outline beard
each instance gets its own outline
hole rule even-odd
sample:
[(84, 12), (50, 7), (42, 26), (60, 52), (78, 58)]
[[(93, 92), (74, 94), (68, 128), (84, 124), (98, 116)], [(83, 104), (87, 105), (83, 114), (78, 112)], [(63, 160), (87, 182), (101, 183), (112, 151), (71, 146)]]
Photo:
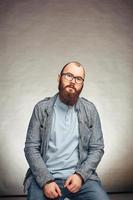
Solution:
[[(82, 87), (81, 86), (80, 90), (76, 90), (76, 89), (72, 83), (68, 84), (70, 85), (64, 86), (62, 81), (61, 78), (58, 86), (59, 92), (59, 94), (60, 100), (65, 104), (69, 106), (73, 106), (75, 103), (76, 105), (76, 103), (81, 92), (83, 87), (83, 84)], [(69, 88), (69, 91), (66, 89)]]

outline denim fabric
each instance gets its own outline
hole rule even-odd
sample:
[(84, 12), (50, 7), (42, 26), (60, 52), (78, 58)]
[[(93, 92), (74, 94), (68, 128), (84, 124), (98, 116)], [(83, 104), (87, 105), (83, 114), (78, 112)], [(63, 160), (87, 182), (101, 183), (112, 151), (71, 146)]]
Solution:
[[(71, 200), (105, 200), (109, 200), (109, 198), (105, 191), (104, 190), (100, 182), (92, 180), (89, 180), (84, 183), (79, 191), (80, 192), (72, 193), (70, 192), (65, 188), (64, 187), (65, 180), (59, 179), (57, 179), (55, 180), (59, 187), (60, 187), (62, 195), (60, 198), (56, 198), (56, 200), (65, 200), (63, 199), (67, 198)], [(45, 196), (44, 195), (42, 190), (35, 181), (36, 180), (33, 180), (29, 189), (28, 194), (27, 200), (51, 200)]]
[[(58, 93), (54, 97), (46, 98), (38, 103), (36, 105), (33, 111), (28, 128), (25, 146), (25, 150), (24, 148), (26, 158), (30, 167), (30, 168), (27, 172), (24, 182), (25, 189), (24, 190), (26, 193), (31, 181), (34, 177), (41, 189), (46, 182), (50, 180), (54, 180), (54, 178), (50, 171), (47, 169), (46, 162), (46, 158), (48, 147), (49, 142), (52, 123), (53, 109), (54, 104), (56, 100)], [(75, 171), (81, 175), (84, 181), (89, 180), (87, 179), (99, 180), (99, 177), (97, 176), (96, 169), (103, 155), (104, 151), (104, 144), (103, 137), (100, 120), (99, 115), (95, 106), (93, 103), (83, 98), (79, 98), (75, 106), (76, 106), (77, 114), (78, 118), (79, 136), (78, 154), (79, 160)]]

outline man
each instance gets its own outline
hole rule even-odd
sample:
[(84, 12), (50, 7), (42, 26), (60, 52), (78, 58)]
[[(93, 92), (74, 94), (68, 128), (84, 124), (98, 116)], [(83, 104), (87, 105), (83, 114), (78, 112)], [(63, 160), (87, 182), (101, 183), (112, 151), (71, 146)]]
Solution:
[(66, 64), (61, 71), (60, 75), (58, 77), (59, 87), (58, 85), (59, 93), (53, 97), (45, 99), (36, 104), (28, 128), (25, 146), (25, 154), (30, 167), (27, 173), (24, 184), (25, 186), (25, 190), (28, 190), (28, 200), (35, 200), (58, 199), (62, 200), (66, 197), (70, 199), (81, 200), (107, 200), (109, 199), (106, 193), (103, 189), (100, 181), (96, 173), (96, 169), (104, 152), (104, 147), (103, 138), (99, 116), (94, 104), (83, 98), (79, 97), (84, 84), (85, 75), (85, 71), (83, 67), (80, 63), (74, 61)]

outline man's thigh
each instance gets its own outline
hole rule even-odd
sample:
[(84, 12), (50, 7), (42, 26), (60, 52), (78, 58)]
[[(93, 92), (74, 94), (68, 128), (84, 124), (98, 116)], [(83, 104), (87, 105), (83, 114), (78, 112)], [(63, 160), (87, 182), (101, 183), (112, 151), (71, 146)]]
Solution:
[(75, 193), (71, 193), (69, 197), (69, 198), (75, 200), (73, 199), (78, 200), (109, 200), (109, 198), (107, 194), (103, 188), (100, 182), (92, 180), (89, 180), (85, 182), (81, 188), (79, 192)]
[(46, 199), (43, 194), (43, 190), (38, 186), (34, 179), (33, 179), (30, 186), (28, 190), (27, 200), (45, 200)]
[[(48, 198), (44, 195), (43, 191), (38, 185), (34, 179), (33, 179), (30, 186), (28, 190), (27, 200), (52, 200)], [(63, 195), (62, 197), (54, 199), (55, 200), (64, 200), (64, 199)]]

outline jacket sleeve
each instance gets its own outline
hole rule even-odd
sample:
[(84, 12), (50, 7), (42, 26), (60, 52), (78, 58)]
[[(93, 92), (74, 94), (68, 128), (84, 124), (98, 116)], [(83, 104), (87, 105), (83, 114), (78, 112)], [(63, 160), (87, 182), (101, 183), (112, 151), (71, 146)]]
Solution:
[(27, 133), (26, 139), (25, 146), (24, 150), (26, 158), (31, 170), (34, 177), (39, 186), (42, 187), (46, 182), (50, 180), (54, 180), (53, 176), (52, 175), (48, 170), (44, 162), (40, 152), (41, 144), (40, 130), (41, 120), (41, 112), (40, 112), (38, 104), (37, 104), (34, 109), (30, 120), (28, 128)]
[(100, 120), (99, 115), (94, 104), (92, 104), (93, 106), (91, 111), (91, 115), (92, 127), (90, 128), (91, 134), (88, 146), (87, 159), (84, 160), (80, 166), (79, 164), (78, 170), (77, 168), (76, 173), (80, 174), (84, 181), (85, 181), (91, 177), (91, 176), (95, 171), (104, 153), (104, 144), (103, 135), (101, 127), (101, 123)]

